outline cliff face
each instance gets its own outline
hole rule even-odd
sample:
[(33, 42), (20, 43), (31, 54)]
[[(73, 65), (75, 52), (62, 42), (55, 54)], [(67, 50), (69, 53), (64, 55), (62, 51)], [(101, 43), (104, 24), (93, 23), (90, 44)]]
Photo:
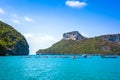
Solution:
[[(50, 47), (46, 49), (43, 50), (43, 49), (38, 50), (36, 53), (37, 54), (42, 54), (40, 53), (45, 54), (84, 54), (82, 53), (91, 54), (116, 54), (120, 55), (120, 34), (117, 34), (105, 35), (92, 38), (86, 38), (81, 35), (79, 36), (83, 38), (78, 38), (78, 35), (76, 38), (76, 34), (73, 33), (75, 32), (68, 32), (70, 33), (66, 33), (63, 35), (63, 39), (60, 41), (54, 44)], [(79, 35), (79, 31), (77, 34)], [(67, 34), (67, 38), (66, 36)]]
[(63, 40), (81, 40), (85, 38), (85, 37), (81, 35), (78, 31), (71, 31), (73, 32), (64, 33), (63, 36)]
[(120, 34), (112, 34), (108, 35), (104, 35), (99, 37), (101, 38), (108, 41), (115, 42), (120, 42)]
[(28, 55), (29, 53), (29, 46), (26, 40), (23, 35), (22, 35), (11, 26), (1, 21), (0, 22), (0, 55)]

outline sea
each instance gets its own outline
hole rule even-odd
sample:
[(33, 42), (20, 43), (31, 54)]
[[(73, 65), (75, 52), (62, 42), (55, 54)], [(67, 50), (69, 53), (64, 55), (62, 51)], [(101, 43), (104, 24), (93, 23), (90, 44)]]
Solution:
[(0, 56), (0, 80), (120, 80), (120, 56), (119, 56), (116, 58), (103, 58), (100, 56), (90, 56), (86, 58), (83, 58), (79, 55), (73, 57), (73, 55), (31, 55), (33, 56), (29, 55), (31, 56)]

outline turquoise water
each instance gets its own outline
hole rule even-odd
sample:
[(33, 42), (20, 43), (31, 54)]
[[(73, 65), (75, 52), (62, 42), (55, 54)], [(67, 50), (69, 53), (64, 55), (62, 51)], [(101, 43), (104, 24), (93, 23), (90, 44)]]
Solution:
[(116, 58), (102, 58), (98, 56), (94, 56), (87, 58), (83, 58), (79, 57), (76, 59), (72, 59), (69, 55), (69, 58), (59, 58), (59, 56), (50, 56), (50, 55), (46, 57), (42, 56), (10, 56), (0, 57), (0, 80), (120, 80), (120, 57)]

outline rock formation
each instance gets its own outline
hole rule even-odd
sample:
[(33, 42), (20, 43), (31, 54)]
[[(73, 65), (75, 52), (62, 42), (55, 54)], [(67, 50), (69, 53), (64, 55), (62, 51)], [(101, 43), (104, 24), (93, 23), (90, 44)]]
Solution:
[(63, 40), (81, 40), (85, 38), (85, 37), (81, 35), (78, 31), (71, 31), (73, 32), (64, 33), (63, 36)]
[(106, 35), (100, 36), (102, 39), (113, 42), (120, 42), (120, 34), (108, 34), (110, 35)]

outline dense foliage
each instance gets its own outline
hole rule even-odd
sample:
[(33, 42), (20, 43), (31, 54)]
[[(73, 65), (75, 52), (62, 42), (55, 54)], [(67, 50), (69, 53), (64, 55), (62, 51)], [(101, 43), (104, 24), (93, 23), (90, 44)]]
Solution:
[(113, 42), (104, 40), (99, 37), (94, 37), (96, 38), (87, 38), (80, 41), (72, 40), (62, 40), (56, 43), (51, 47), (47, 49), (41, 50), (38, 51), (37, 54), (43, 53), (45, 54), (47, 53), (54, 54), (58, 53), (56, 54), (80, 54), (84, 53), (91, 54), (120, 54), (120, 44), (117, 42)]
[(22, 35), (9, 25), (1, 21), (0, 22), (0, 55), (3, 55), (4, 54), (6, 49), (13, 49), (15, 45), (16, 45), (18, 41), (22, 43), (20, 44), (26, 45), (26, 42), (23, 36), (20, 36)]

